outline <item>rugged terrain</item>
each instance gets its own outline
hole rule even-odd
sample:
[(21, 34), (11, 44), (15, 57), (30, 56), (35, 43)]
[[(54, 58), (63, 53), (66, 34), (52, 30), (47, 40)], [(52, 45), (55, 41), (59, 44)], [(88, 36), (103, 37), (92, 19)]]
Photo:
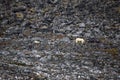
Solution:
[[(120, 0), (0, 0), (0, 58), (0, 80), (120, 80), (120, 22)], [(81, 38), (85, 40), (85, 43), (75, 43), (76, 38)]]

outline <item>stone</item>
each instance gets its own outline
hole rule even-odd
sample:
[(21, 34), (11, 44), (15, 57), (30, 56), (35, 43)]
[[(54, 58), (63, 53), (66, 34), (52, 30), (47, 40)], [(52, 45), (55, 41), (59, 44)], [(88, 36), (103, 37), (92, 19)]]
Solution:
[(17, 18), (23, 19), (24, 17), (23, 13), (19, 12), (17, 12), (16, 15)]
[(35, 39), (34, 43), (39, 44), (41, 42), (36, 40)]
[(19, 12), (25, 11), (26, 10), (26, 6), (21, 6), (13, 8), (13, 10), (12, 10), (14, 13)]
[(85, 23), (79, 23), (79, 27), (85, 27)]

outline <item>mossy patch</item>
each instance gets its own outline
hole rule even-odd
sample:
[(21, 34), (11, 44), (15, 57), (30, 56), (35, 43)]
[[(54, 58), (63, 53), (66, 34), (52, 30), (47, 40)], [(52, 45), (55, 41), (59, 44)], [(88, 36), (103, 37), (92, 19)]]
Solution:
[(31, 65), (27, 65), (26, 63), (18, 62), (12, 62), (9, 64), (13, 64), (19, 66), (33, 66)]
[(109, 53), (114, 56), (118, 55), (119, 54), (119, 50), (116, 48), (111, 48), (109, 49), (104, 49), (105, 52)]

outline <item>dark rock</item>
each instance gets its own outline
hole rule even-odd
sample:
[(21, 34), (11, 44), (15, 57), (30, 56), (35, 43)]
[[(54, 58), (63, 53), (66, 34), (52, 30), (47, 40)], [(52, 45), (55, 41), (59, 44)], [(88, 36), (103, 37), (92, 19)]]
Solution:
[(48, 0), (46, 1), (50, 4), (56, 4), (60, 1), (58, 0)]
[(22, 6), (18, 7), (13, 8), (13, 10), (11, 11), (15, 12), (13, 13), (20, 12), (26, 11), (26, 6)]

